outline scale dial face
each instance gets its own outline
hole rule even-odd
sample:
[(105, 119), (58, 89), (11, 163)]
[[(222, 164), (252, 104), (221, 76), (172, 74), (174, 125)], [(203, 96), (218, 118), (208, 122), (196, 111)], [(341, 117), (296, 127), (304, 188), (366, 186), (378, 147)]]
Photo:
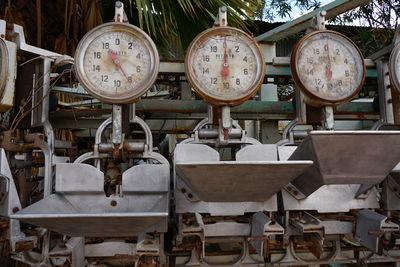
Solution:
[(390, 79), (395, 88), (400, 92), (400, 42), (398, 42), (395, 46), (391, 53), (389, 61), (389, 71)]
[(265, 65), (262, 53), (254, 39), (244, 32), (235, 28), (223, 26), (209, 29), (201, 33), (193, 40), (188, 49), (185, 61), (185, 67), (187, 76), (190, 83), (197, 92), (209, 103), (213, 105), (228, 105), (232, 106), (240, 104), (252, 96), (262, 84), (265, 72)]
[(6, 43), (5, 42), (1, 37), (0, 39), (0, 98), (3, 96), (7, 82), (8, 71), (9, 65), (9, 55)]
[(77, 50), (75, 57), (75, 72), (78, 79), (82, 86), (91, 94), (95, 97), (105, 102), (114, 104), (135, 102), (151, 87), (157, 77), (159, 65), (159, 56), (155, 45), (148, 35), (140, 29), (132, 25), (124, 23), (106, 23), (95, 28), (86, 34), (79, 44)]
[(356, 45), (347, 37), (337, 32), (326, 30), (311, 32), (305, 36), (297, 43), (292, 52), (291, 61), (291, 67), (294, 80), (296, 84), (311, 100), (308, 104), (319, 106), (326, 104), (333, 104), (347, 101), (354, 97), (361, 89), (365, 79), (365, 65), (362, 54)]

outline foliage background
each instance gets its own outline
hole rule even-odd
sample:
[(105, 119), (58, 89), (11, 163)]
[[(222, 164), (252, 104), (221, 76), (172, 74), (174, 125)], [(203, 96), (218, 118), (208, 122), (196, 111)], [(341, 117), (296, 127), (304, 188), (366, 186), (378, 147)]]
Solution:
[[(185, 49), (193, 38), (201, 31), (212, 26), (219, 7), (226, 4), (229, 9), (229, 24), (251, 32), (257, 35), (278, 25), (261, 22), (254, 23), (261, 20), (268, 22), (292, 20), (290, 15), (295, 7), (305, 12), (321, 6), (320, 0), (123, 0), (126, 12), (131, 23), (140, 27), (150, 34), (157, 44), (163, 58), (174, 59), (179, 59), (183, 57)], [(61, 53), (73, 55), (78, 42), (87, 31), (99, 24), (113, 20), (115, 0), (59, 0), (55, 1), (35, 0), (12, 0), (0, 1), (0, 17), (5, 19), (9, 22), (25, 26), (28, 43)], [(400, 17), (400, 1), (386, 0), (374, 0), (370, 3), (350, 11), (330, 21), (335, 24), (340, 25), (356, 24), (363, 27), (354, 28), (350, 27), (342, 27), (337, 30), (343, 32), (351, 32), (350, 36), (362, 50), (366, 56), (391, 43), (395, 29), (399, 25)], [(36, 20), (40, 13), (40, 21)], [(301, 33), (293, 37), (298, 38)]]

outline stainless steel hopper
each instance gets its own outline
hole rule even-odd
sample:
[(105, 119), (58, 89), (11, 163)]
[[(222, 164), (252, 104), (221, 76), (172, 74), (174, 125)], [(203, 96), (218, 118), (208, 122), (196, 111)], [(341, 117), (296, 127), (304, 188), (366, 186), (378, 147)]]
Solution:
[(236, 155), (236, 161), (221, 161), (218, 152), (208, 146), (199, 144), (179, 144), (175, 151), (175, 166), (177, 174), (196, 196), (199, 200), (210, 202), (255, 202), (268, 200), (284, 186), (307, 169), (312, 163), (312, 161), (297, 160), (289, 161), (277, 161), (277, 147), (274, 145), (250, 145), (240, 150)]
[(122, 174), (122, 195), (106, 197), (104, 193), (104, 174), (91, 165), (76, 163), (56, 164), (56, 193), (14, 214), (11, 218), (16, 219), (60, 233), (72, 236), (102, 237), (135, 236), (142, 233), (155, 231), (162, 232), (167, 231), (169, 179), (169, 166), (165, 164), (145, 164), (132, 167)]
[(291, 183), (307, 197), (323, 185), (338, 184), (371, 184), (380, 183), (390, 172), (400, 160), (400, 131), (313, 131), (309, 135), (299, 146), (289, 159), (292, 160), (311, 160), (315, 163)]

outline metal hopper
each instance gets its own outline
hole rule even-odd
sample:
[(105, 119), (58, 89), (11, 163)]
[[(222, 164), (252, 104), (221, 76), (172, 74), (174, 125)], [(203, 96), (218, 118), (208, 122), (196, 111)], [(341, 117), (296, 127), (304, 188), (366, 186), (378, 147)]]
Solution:
[(60, 233), (72, 236), (102, 237), (133, 236), (152, 231), (165, 232), (167, 228), (169, 180), (169, 166), (165, 164), (146, 164), (134, 166), (123, 173), (122, 178), (122, 196), (106, 197), (104, 193), (104, 174), (91, 165), (75, 163), (71, 164), (56, 164), (56, 193), (51, 195), (11, 216), (11, 218), (16, 219)]
[(240, 150), (236, 155), (236, 161), (221, 161), (218, 152), (208, 146), (199, 144), (181, 144), (176, 147), (175, 154), (175, 168), (178, 175), (191, 192), (196, 195), (195, 199), (210, 202), (254, 202), (267, 200), (293, 179), (305, 171), (312, 163), (312, 161), (277, 161), (277, 147), (274, 145), (250, 145)]
[(292, 160), (311, 160), (315, 163), (291, 183), (307, 197), (323, 185), (336, 184), (371, 184), (380, 183), (390, 172), (400, 160), (400, 131), (313, 131), (309, 135), (299, 146), (289, 159)]

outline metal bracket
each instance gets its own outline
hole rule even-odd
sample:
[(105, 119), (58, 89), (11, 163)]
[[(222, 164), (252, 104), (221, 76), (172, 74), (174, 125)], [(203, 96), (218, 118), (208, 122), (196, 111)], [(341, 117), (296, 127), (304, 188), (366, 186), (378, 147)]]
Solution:
[(290, 222), (296, 229), (300, 231), (300, 233), (305, 234), (313, 233), (317, 234), (321, 237), (321, 241), (323, 239), (325, 235), (325, 231), (323, 223), (317, 218), (311, 215), (310, 213), (306, 212), (301, 212), (296, 216), (289, 218)]
[(258, 212), (253, 215), (251, 230), (251, 234), (250, 243), (255, 249), (256, 247), (257, 253), (261, 256), (265, 256), (264, 254), (265, 248), (264, 250), (265, 241), (267, 241), (269, 236), (274, 235), (284, 235), (284, 228), (274, 221), (273, 221), (262, 212)]
[(122, 128), (122, 106), (120, 105), (113, 105), (112, 108), (112, 142), (114, 145), (118, 145), (122, 144), (123, 139)]
[(260, 144), (257, 140), (247, 137), (245, 131), (240, 126), (238, 122), (230, 117), (230, 108), (230, 106), (222, 107), (222, 113), (221, 118), (219, 121), (218, 129), (203, 128), (213, 123), (212, 117), (212, 113), (213, 107), (209, 107), (208, 112), (208, 117), (204, 119), (197, 124), (193, 130), (192, 138), (186, 142), (208, 144), (219, 146), (224, 146), (230, 144)]
[(226, 26), (228, 25), (227, 20), (227, 7), (225, 6), (221, 6), (223, 7), (220, 7), (214, 23), (215, 26)]
[(305, 199), (307, 197), (303, 192), (302, 194), (301, 190), (291, 183), (288, 183), (284, 188), (288, 193), (296, 199), (299, 200)]
[(124, 10), (124, 4), (120, 1), (116, 1), (115, 4), (115, 14), (114, 21), (117, 22), (125, 23), (129, 23), (127, 17), (127, 16)]
[[(180, 226), (179, 229), (182, 229), (181, 233), (182, 237), (185, 236), (198, 236), (201, 242), (201, 249), (200, 253), (192, 253), (192, 257), (189, 262), (193, 262), (195, 266), (199, 262), (201, 262), (205, 255), (205, 238), (204, 229), (205, 227), (202, 218), (201, 214), (197, 213), (194, 213), (196, 222), (194, 226), (187, 226), (183, 224), (182, 220), (182, 216), (179, 217), (179, 222)], [(194, 252), (196, 252), (195, 249)], [(198, 254), (200, 255), (195, 255)]]
[(359, 187), (358, 191), (356, 193), (355, 198), (360, 199), (366, 199), (371, 191), (372, 188), (374, 188), (375, 184), (361, 184)]
[(307, 33), (314, 31), (327, 29), (325, 27), (325, 17), (327, 13), (325, 10), (323, 10), (313, 17), (309, 26), (307, 29), (306, 33)]
[(144, 256), (159, 256), (160, 252), (160, 237), (156, 236), (152, 236), (145, 234), (138, 236), (138, 241), (136, 247), (136, 252), (139, 257)]
[(323, 112), (323, 119), (322, 124), (324, 129), (329, 130), (334, 130), (334, 114), (333, 107), (332, 105), (322, 106)]
[(25, 40), (24, 30), (22, 26), (13, 23), (12, 28), (13, 32), (12, 33), (12, 41), (16, 43), (19, 50), (45, 57), (49, 57), (52, 58), (56, 57), (60, 57), (63, 55), (56, 53), (47, 50), (32, 46), (27, 44)]
[(383, 248), (381, 240), (381, 236), (389, 232), (399, 231), (400, 228), (399, 225), (389, 221), (387, 217), (383, 215), (368, 209), (364, 209), (357, 214), (356, 237), (362, 245), (374, 252), (381, 255), (383, 252)]

